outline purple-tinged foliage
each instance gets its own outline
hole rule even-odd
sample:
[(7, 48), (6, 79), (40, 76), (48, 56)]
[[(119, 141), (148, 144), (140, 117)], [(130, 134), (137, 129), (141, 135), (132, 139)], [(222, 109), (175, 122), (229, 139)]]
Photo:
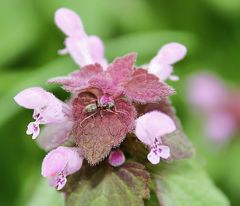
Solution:
[(86, 111), (86, 107), (87, 107), (91, 104), (95, 104), (101, 96), (96, 96), (90, 92), (83, 92), (78, 95), (72, 102), (73, 106), (74, 126), (72, 132), (76, 142), (81, 149), (85, 158), (93, 165), (104, 159), (109, 153), (113, 147), (118, 147), (125, 137), (128, 132), (132, 132), (134, 127), (134, 120), (136, 116), (136, 112), (134, 107), (128, 101), (121, 97), (114, 99), (114, 108), (105, 108), (99, 107), (94, 111), (90, 112)]
[(80, 70), (74, 72), (67, 76), (63, 77), (56, 77), (49, 80), (48, 81), (49, 83), (53, 83), (63, 85), (63, 88), (68, 91), (71, 92), (76, 92), (81, 90), (90, 86), (89, 84), (89, 80), (90, 80), (99, 73), (101, 73), (103, 70), (101, 66), (102, 65), (96, 64), (94, 65), (88, 65), (84, 67)]

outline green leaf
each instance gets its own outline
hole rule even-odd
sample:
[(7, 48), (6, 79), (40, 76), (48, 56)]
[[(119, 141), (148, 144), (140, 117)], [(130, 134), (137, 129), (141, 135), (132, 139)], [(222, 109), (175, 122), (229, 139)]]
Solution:
[(150, 177), (144, 166), (138, 163), (132, 162), (130, 163), (125, 163), (122, 167), (118, 168), (113, 168), (107, 165), (104, 165), (96, 167), (90, 167), (87, 165), (81, 169), (80, 173), (74, 175), (69, 178), (65, 191), (67, 195), (66, 204), (68, 206), (88, 206), (92, 205), (105, 206), (112, 206), (113, 204), (117, 206), (139, 206), (144, 205), (143, 198), (149, 198), (149, 181)]
[(181, 161), (167, 165), (163, 168), (155, 167), (154, 172), (155, 190), (157, 194), (161, 206), (209, 206), (214, 206), (212, 205), (221, 206), (228, 206), (229, 202), (219, 189), (217, 189), (202, 168), (196, 164), (193, 160)]

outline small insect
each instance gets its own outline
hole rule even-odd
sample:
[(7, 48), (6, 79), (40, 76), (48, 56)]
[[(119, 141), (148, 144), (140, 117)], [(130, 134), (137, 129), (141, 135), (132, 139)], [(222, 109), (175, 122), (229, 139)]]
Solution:
[(96, 112), (98, 107), (96, 103), (92, 103), (88, 105), (84, 108), (84, 112), (87, 113), (91, 113)]
[(97, 114), (98, 107), (96, 103), (92, 103), (90, 104), (84, 107), (86, 108), (83, 109), (84, 113), (89, 114), (90, 114), (90, 115), (86, 117), (83, 121), (81, 121), (80, 125), (82, 128), (82, 123), (88, 119), (92, 117), (96, 114)]
[(118, 111), (116, 108), (114, 100), (108, 95), (104, 95), (100, 97), (100, 98), (97, 102), (93, 103), (91, 103), (85, 107), (83, 111), (87, 114), (91, 114), (85, 118), (80, 124), (82, 127), (82, 123), (88, 119), (92, 117), (99, 112), (100, 112), (100, 116), (103, 117), (102, 111), (107, 111), (116, 114), (121, 113), (126, 114), (126, 113), (122, 111)]

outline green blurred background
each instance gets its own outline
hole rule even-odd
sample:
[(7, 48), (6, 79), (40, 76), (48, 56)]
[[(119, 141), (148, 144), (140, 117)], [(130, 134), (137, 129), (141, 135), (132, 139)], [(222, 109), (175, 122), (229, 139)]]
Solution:
[(217, 73), (221, 76), (231, 85), (235, 86), (239, 83), (240, 71), (240, 0), (125, 0), (119, 1), (107, 0), (0, 0), (0, 136), (1, 140), (0, 151), (1, 174), (0, 179), (0, 205), (6, 206), (25, 205), (46, 205), (53, 206), (50, 200), (46, 200), (44, 204), (40, 203), (43, 199), (47, 199), (47, 195), (54, 191), (39, 191), (44, 195), (40, 198), (35, 192), (41, 190), (39, 186), (41, 161), (45, 154), (25, 133), (26, 126), (31, 118), (31, 111), (23, 110), (13, 102), (13, 96), (22, 89), (33, 86), (42, 86), (55, 92), (61, 99), (67, 95), (60, 90), (45, 83), (48, 78), (65, 74), (78, 68), (69, 57), (61, 57), (57, 56), (57, 50), (63, 48), (64, 35), (54, 25), (53, 17), (56, 9), (62, 7), (68, 7), (79, 13), (89, 34), (98, 34), (106, 44), (106, 55), (110, 61), (115, 57), (131, 51), (139, 52), (138, 65), (145, 63), (151, 59), (162, 45), (168, 42), (175, 41), (185, 44), (188, 48), (188, 54), (185, 60), (175, 66), (175, 73), (180, 76), (181, 81), (174, 83), (170, 82), (176, 89), (178, 93), (172, 100), (182, 121), (184, 129), (197, 148), (200, 163), (204, 165), (215, 182), (228, 197), (233, 205), (240, 205), (240, 163), (239, 159), (240, 153), (240, 138), (235, 137), (230, 144), (220, 148), (209, 147), (204, 140), (200, 125), (200, 121), (194, 114), (186, 100), (186, 79), (188, 75), (202, 69), (208, 69)]

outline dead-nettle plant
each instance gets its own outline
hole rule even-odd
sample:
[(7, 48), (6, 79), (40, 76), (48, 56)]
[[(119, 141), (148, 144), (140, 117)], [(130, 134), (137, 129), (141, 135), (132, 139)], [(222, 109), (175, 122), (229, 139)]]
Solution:
[[(142, 66), (135, 66), (137, 56), (135, 52), (115, 59), (112, 63), (108, 63), (104, 55), (104, 45), (99, 37), (92, 35), (87, 35), (80, 19), (74, 12), (68, 9), (60, 9), (56, 12), (55, 20), (58, 27), (66, 34), (65, 49), (58, 52), (62, 54), (70, 54), (73, 59), (81, 68), (66, 76), (57, 77), (50, 79), (49, 83), (62, 85), (63, 89), (71, 93), (71, 98), (64, 103), (51, 93), (39, 87), (27, 88), (15, 96), (15, 101), (22, 107), (33, 110), (33, 117), (34, 121), (28, 124), (26, 133), (34, 139), (38, 137), (38, 142), (40, 146), (49, 152), (44, 159), (42, 165), (42, 175), (48, 179), (50, 185), (65, 193), (67, 205), (72, 205), (77, 198), (85, 203), (81, 204), (86, 206), (94, 194), (81, 194), (88, 188), (94, 188), (93, 193), (97, 193), (99, 189), (106, 194), (104, 198), (118, 199), (117, 195), (128, 205), (143, 205), (143, 199), (150, 199), (150, 190), (155, 190), (154, 186), (150, 186), (153, 170), (163, 159), (170, 164), (175, 164), (170, 160), (176, 160), (192, 156), (193, 150), (192, 146), (183, 133), (178, 120), (168, 98), (176, 92), (168, 85), (164, 81), (168, 79), (177, 81), (178, 77), (173, 75), (173, 64), (182, 59), (186, 53), (186, 48), (178, 43), (170, 43), (162, 47), (150, 63)], [(46, 125), (43, 130), (40, 135), (40, 125)], [(117, 194), (110, 196), (112, 190), (116, 190)]]

